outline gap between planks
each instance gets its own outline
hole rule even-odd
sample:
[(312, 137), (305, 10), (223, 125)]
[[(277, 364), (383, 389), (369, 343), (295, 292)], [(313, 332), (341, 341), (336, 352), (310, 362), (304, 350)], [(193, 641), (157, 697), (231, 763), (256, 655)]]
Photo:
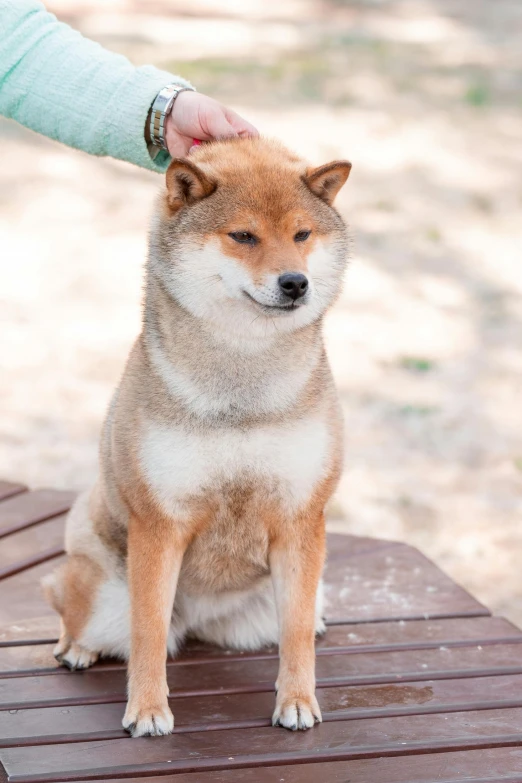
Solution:
[[(8, 498), (0, 498), (0, 523), (4, 515), (4, 526), (0, 526), (0, 539), (2, 539), (68, 513), (71, 508), (75, 498), (75, 494), (64, 490), (49, 490), (43, 489), (30, 492), (15, 493)], [(44, 510), (38, 512), (30, 508), (24, 509), (23, 514), (26, 518), (5, 527), (5, 516), (6, 506), (11, 513), (18, 511), (15, 504), (10, 501), (24, 501), (28, 498), (34, 500), (46, 495), (56, 496), (56, 502), (50, 505), (45, 509), (48, 500), (42, 500), (41, 506)], [(8, 508), (15, 505), (14, 509)]]
[(24, 560), (16, 562), (0, 570), (0, 580), (6, 579), (43, 563), (59, 557), (65, 553), (62, 547), (54, 547), (36, 555), (32, 556)]
[(492, 616), (490, 611), (485, 607), (479, 607), (476, 609), (454, 613), (449, 612), (435, 613), (427, 613), (415, 615), (391, 617), (387, 616), (366, 619), (354, 619), (350, 618), (346, 619), (337, 619), (325, 622), (327, 627), (334, 625), (352, 625), (365, 624), (369, 623), (374, 624), (389, 622), (401, 622), (429, 620), (460, 619), (468, 619), (478, 617), (488, 617)]

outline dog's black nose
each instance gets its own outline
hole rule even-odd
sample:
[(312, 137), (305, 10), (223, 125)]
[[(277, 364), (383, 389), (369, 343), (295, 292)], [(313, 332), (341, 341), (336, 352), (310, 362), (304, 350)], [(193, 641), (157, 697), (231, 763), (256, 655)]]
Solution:
[(308, 288), (308, 279), (303, 273), (285, 273), (280, 276), (278, 280), (280, 288), (283, 293), (294, 301), (304, 296)]

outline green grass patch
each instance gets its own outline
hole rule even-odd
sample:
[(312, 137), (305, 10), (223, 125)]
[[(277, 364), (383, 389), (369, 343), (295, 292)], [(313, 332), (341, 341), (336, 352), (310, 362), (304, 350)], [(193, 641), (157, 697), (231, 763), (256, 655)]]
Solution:
[(477, 84), (470, 85), (466, 91), (464, 97), (465, 101), (469, 104), (476, 107), (481, 107), (487, 105), (491, 100), (491, 96), (490, 91), (486, 85), (482, 83), (475, 83)]
[(429, 226), (426, 230), (426, 237), (431, 241), (436, 243), (440, 242), (442, 237), (439, 229), (435, 226)]
[(429, 372), (435, 368), (435, 363), (431, 360), (425, 357), (405, 356), (400, 359), (399, 363), (402, 369), (418, 374), (424, 374)]

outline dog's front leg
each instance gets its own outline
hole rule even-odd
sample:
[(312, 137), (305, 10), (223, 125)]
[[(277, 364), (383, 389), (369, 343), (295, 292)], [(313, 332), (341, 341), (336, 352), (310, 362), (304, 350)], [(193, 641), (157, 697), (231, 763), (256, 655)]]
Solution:
[(325, 549), (324, 520), (322, 516), (315, 522), (300, 519), (278, 536), (271, 549), (270, 562), (278, 615), (280, 643), (279, 647), (280, 663), (276, 689), (276, 705), (272, 721), (274, 725), (279, 725), (293, 730), (309, 728), (323, 719), (315, 696), (315, 605), (318, 586), (324, 565)]
[(128, 669), (128, 702), (122, 726), (135, 737), (148, 735), (153, 736), (172, 733), (174, 721), (168, 702), (168, 688), (166, 676), (167, 639), (178, 578), (183, 555), (183, 546), (173, 526), (165, 524), (159, 528), (133, 516), (129, 523), (128, 542), (128, 578), (131, 606), (131, 648)]

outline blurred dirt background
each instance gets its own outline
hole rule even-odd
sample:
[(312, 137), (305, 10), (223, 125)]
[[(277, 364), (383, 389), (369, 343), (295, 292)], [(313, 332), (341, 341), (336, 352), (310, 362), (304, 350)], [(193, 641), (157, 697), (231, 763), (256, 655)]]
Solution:
[[(268, 135), (277, 136), (316, 163), (347, 156), (355, 167), (338, 205), (353, 229), (353, 261), (342, 298), (328, 321), (329, 348), (346, 416), (346, 470), (330, 515), (332, 528), (359, 534), (400, 539), (416, 545), (496, 611), (522, 624), (522, 260), (522, 10), (519, 0), (345, 0), (176, 0), (75, 2), (64, 0), (48, 5), (62, 19), (138, 64), (151, 62), (190, 78), (198, 89), (234, 106)], [(0, 475), (36, 486), (85, 487), (94, 477), (99, 426), (139, 324), (140, 296), (148, 217), (160, 177), (114, 161), (89, 158), (4, 121), (0, 126)]]

